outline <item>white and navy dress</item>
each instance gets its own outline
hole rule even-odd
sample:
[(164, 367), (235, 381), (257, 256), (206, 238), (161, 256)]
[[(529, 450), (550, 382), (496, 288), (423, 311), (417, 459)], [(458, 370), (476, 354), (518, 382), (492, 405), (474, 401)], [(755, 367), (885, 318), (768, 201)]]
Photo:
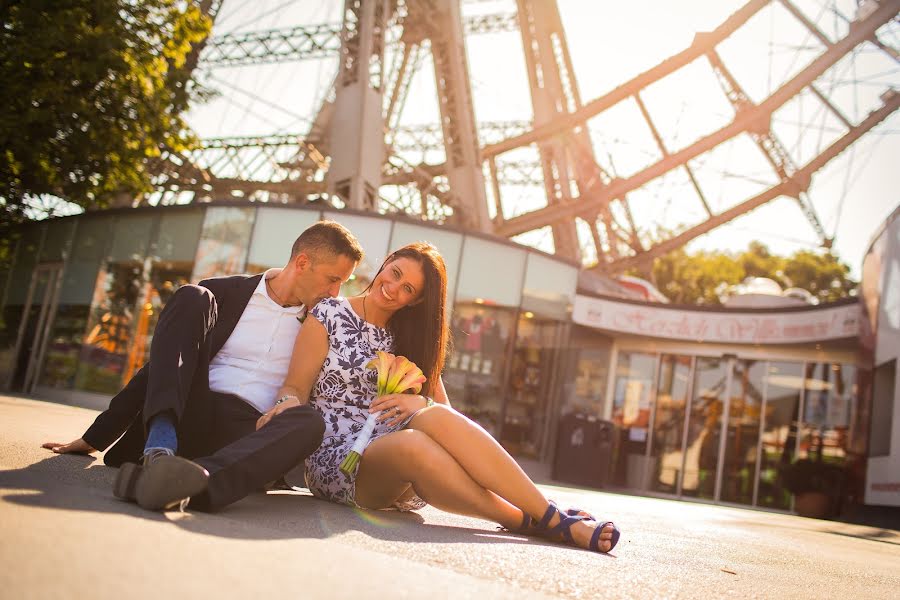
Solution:
[[(377, 383), (377, 371), (365, 368), (378, 351), (393, 352), (394, 338), (388, 330), (364, 321), (352, 308), (346, 297), (322, 299), (309, 313), (326, 328), (329, 346), (328, 352), (311, 394), (310, 403), (325, 419), (325, 432), (322, 444), (305, 462), (306, 485), (315, 496), (335, 502), (355, 506), (355, 475), (348, 475), (339, 471), (339, 466), (350, 451), (369, 414), (368, 409), (376, 397)], [(371, 441), (407, 426), (412, 416), (391, 428), (383, 421), (376, 425)], [(425, 502), (417, 498), (394, 506), (401, 510), (410, 510), (423, 507)]]

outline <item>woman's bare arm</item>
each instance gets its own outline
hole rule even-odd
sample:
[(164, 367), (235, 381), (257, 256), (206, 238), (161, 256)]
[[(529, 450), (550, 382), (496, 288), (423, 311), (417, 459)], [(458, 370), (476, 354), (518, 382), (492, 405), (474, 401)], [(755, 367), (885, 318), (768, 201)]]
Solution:
[(437, 403), (445, 404), (446, 406), (450, 407), (451, 405), (446, 389), (443, 383), (442, 377), (438, 378), (438, 383), (433, 391), (433, 400)]

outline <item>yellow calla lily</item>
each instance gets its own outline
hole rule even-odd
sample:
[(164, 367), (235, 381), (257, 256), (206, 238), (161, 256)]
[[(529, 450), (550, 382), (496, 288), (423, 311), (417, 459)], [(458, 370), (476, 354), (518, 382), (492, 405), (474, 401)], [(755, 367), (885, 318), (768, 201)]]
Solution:
[(379, 350), (376, 355), (366, 366), (366, 368), (375, 368), (378, 374), (377, 383), (377, 395), (380, 396), (385, 394), (386, 385), (391, 367), (396, 358), (393, 354)]
[(397, 386), (406, 375), (414, 369), (417, 369), (416, 365), (403, 356), (397, 356), (392, 363), (385, 387), (384, 394), (398, 393)]
[(397, 385), (394, 390), (394, 393), (404, 393), (408, 391), (414, 394), (419, 393), (426, 378), (420, 369), (417, 367), (408, 373)]
[[(419, 392), (426, 378), (419, 367), (414, 363), (403, 356), (396, 356), (388, 352), (378, 351), (375, 358), (368, 362), (365, 368), (377, 370), (377, 396), (410, 391), (415, 394)], [(343, 460), (339, 468), (344, 474), (353, 474), (358, 467), (361, 456), (373, 433), (376, 425), (376, 414), (370, 414), (351, 450)]]

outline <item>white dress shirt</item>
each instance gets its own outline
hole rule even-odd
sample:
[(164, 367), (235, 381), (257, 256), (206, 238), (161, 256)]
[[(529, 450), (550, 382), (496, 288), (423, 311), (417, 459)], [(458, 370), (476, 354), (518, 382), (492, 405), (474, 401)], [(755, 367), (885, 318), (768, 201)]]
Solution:
[(300, 328), (300, 319), (305, 316), (306, 306), (282, 307), (269, 296), (266, 281), (277, 275), (282, 269), (269, 269), (264, 274), (249, 301), (230, 337), (212, 360), (209, 367), (209, 385), (211, 390), (237, 395), (262, 413), (266, 412), (274, 406), (276, 393), (283, 383), (287, 373), (294, 344)]

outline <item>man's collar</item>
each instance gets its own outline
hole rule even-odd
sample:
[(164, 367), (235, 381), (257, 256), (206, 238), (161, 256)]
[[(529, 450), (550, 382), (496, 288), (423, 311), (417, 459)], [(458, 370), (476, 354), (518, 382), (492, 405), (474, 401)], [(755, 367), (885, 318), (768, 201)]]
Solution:
[(300, 322), (306, 317), (307, 308), (302, 304), (291, 306), (282, 306), (268, 293), (267, 281), (275, 277), (282, 272), (283, 268), (271, 268), (264, 272), (256, 288), (253, 293), (254, 295), (258, 294), (263, 296), (273, 303), (281, 308), (294, 308), (298, 309), (298, 313), (297, 317)]

